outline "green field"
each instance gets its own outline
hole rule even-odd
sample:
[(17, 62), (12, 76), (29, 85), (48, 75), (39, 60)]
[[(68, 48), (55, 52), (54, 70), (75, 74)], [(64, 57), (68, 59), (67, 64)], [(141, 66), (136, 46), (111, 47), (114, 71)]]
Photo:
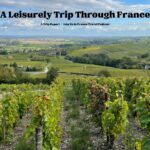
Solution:
[(131, 43), (115, 44), (108, 45), (92, 46), (80, 49), (74, 50), (70, 52), (70, 55), (75, 56), (81, 56), (85, 54), (90, 54), (103, 53), (108, 54), (108, 56), (112, 57), (110, 58), (114, 58), (131, 57), (133, 59), (140, 55), (147, 53), (150, 53), (150, 43), (141, 42), (137, 43)]
[[(81, 74), (84, 74), (96, 76), (102, 70), (108, 70), (110, 73), (112, 77), (149, 77), (150, 75), (150, 70), (140, 69), (122, 69), (110, 67), (88, 64), (73, 63), (72, 61), (66, 60), (64, 56), (59, 56), (55, 57), (55, 56), (42, 55), (37, 53), (37, 51), (41, 51), (45, 49), (49, 49), (50, 52), (51, 50), (50, 46), (54, 47), (55, 50), (59, 51), (59, 46), (65, 44), (75, 44), (75, 43), (79, 44), (80, 43), (76, 40), (70, 39), (71, 40), (59, 39), (40, 40), (30, 39), (23, 39), (19, 40), (12, 40), (13, 42), (12, 43), (7, 41), (8, 40), (2, 40), (1, 42), (9, 43), (2, 47), (1, 49), (5, 49), (10, 53), (7, 55), (0, 55), (0, 64), (13, 64), (15, 61), (19, 66), (24, 67), (30, 66), (31, 67), (43, 68), (43, 70), (48, 65), (46, 61), (31, 61), (30, 57), (31, 57), (32, 54), (34, 57), (39, 57), (44, 59), (48, 58), (50, 59), (51, 67), (55, 67), (59, 68), (60, 76), (66, 78), (66, 76), (72, 76), (71, 74), (74, 73), (73, 76), (78, 76)], [(111, 44), (97, 44), (85, 46), (83, 47), (81, 42), (81, 48), (75, 49), (68, 49), (64, 47), (63, 50), (66, 50), (70, 56), (81, 56), (85, 54), (93, 54), (102, 53), (106, 54), (110, 57), (115, 59), (125, 57), (129, 57), (133, 59), (137, 59), (137, 57), (141, 55), (146, 53), (150, 54), (150, 39), (148, 38), (142, 38), (137, 42), (130, 40), (126, 40), (122, 42), (119, 42)], [(31, 76), (35, 78), (38, 77), (45, 77), (45, 74), (41, 73), (37, 74), (31, 74)], [(149, 57), (145, 59), (141, 59), (142, 62), (146, 62), (145, 61), (149, 63), (150, 59)], [(27, 50), (27, 52), (23, 54), (22, 50)], [(18, 50), (18, 51), (13, 53), (14, 50)], [(81, 73), (78, 75), (76, 75), (76, 73)], [(28, 51), (28, 50), (32, 50), (33, 51)]]
[(46, 62), (34, 61), (30, 61), (28, 57), (23, 55), (17, 55), (15, 56), (7, 56), (9, 57), (0, 56), (0, 64), (11, 64), (15, 62), (20, 66), (24, 66), (25, 67), (30, 66), (34, 67), (32, 66), (39, 67), (44, 67), (46, 64)]
[(102, 47), (100, 46), (90, 46), (92, 47), (88, 47), (80, 49), (74, 50), (70, 52), (70, 55), (75, 56), (81, 56), (88, 53), (89, 54), (93, 53), (91, 54), (96, 53), (100, 53), (102, 51)]
[(52, 61), (53, 66), (59, 68), (60, 72), (64, 72), (68, 73), (72, 72), (73, 73), (83, 73), (88, 74), (97, 75), (100, 70), (106, 69), (110, 72), (113, 77), (137, 77), (137, 75), (138, 73), (138, 76), (147, 77), (150, 75), (150, 71), (148, 70), (129, 69), (120, 69), (109, 67), (94, 65), (88, 64), (72, 63), (71, 61), (65, 60), (62, 58), (53, 58)]

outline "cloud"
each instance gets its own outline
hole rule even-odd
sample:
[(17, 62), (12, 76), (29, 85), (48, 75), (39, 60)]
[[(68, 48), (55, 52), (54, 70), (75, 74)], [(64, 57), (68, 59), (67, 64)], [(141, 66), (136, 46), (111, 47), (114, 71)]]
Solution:
[(121, 2), (123, 1), (117, 0), (80, 0), (76, 0), (72, 1), (68, 0), (43, 0), (28, 0), (24, 1), (16, 0), (6, 0), (2, 2), (0, 2), (0, 7), (10, 7), (20, 9), (29, 9), (29, 8), (33, 10), (33, 9), (50, 10), (70, 10), (93, 10), (97, 11), (112, 10), (133, 11), (143, 11), (147, 9), (150, 9), (150, 5), (148, 4), (129, 4), (131, 5)]
[(97, 32), (121, 32), (132, 31), (130, 32), (135, 31), (150, 31), (150, 22), (131, 22), (133, 23), (120, 24), (116, 25), (104, 26), (103, 27), (99, 26), (98, 27), (94, 26), (93, 29), (94, 30), (96, 29)]
[(16, 20), (9, 21), (9, 20), (4, 22), (0, 24), (0, 28), (2, 29), (3, 28), (7, 29), (10, 28), (32, 28), (33, 30), (34, 26), (36, 28), (37, 27), (37, 23), (34, 21), (30, 19), (14, 19)]
[(25, 2), (21, 2), (23, 1), (18, 2), (17, 0), (4, 0), (6, 1), (1, 1), (0, 3), (0, 7), (14, 7), (19, 6), (17, 7), (23, 6), (27, 6), (27, 3)]
[[(35, 12), (46, 10), (50, 12), (56, 10), (60, 10), (77, 11), (81, 10), (89, 12), (99, 12), (112, 10), (112, 11), (137, 12), (142, 12), (150, 9), (150, 4), (128, 4), (120, 0), (72, 0), (74, 1), (68, 0), (27, 0), (23, 1), (19, 0), (7, 0), (3, 1), (1, 0), (0, 3), (0, 9), (10, 11), (8, 10), (14, 11), (14, 12), (19, 10)], [(137, 32), (141, 31), (142, 32), (150, 31), (150, 23), (148, 22), (143, 22), (140, 20), (141, 22), (137, 22), (135, 23), (126, 19), (123, 24), (121, 20), (113, 21), (111, 25), (109, 26), (98, 26), (76, 27), (66, 27), (62, 26), (58, 27), (44, 27), (40, 26), (41, 21), (43, 20), (35, 19), (13, 19), (11, 20), (5, 20), (1, 21), (0, 26), (1, 31), (6, 30), (14, 31), (19, 29), (25, 32), (26, 30), (33, 32), (38, 33), (49, 34), (56, 31), (56, 33), (62, 32), (66, 33), (70, 33), (76, 32), (80, 34), (84, 33), (88, 33), (92, 31), (94, 34), (104, 32), (104, 33), (115, 32), (123, 32), (125, 33), (126, 31)], [(91, 19), (82, 19), (82, 21), (79, 18), (78, 22), (94, 22), (94, 19), (90, 20)], [(59, 20), (53, 19), (54, 20), (50, 20), (50, 22), (54, 22)], [(77, 20), (71, 20), (75, 22), (77, 21)], [(63, 20), (60, 21), (63, 22)], [(117, 23), (119, 24), (114, 24)]]
[(36, 26), (36, 24), (33, 20), (29, 19), (17, 19), (17, 21), (15, 21), (13, 25), (17, 27), (23, 27), (32, 28)]

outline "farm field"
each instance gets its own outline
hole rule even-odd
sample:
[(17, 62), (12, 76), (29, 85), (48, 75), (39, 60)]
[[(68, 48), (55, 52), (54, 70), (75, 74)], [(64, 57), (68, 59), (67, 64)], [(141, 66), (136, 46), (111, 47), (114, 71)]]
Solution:
[[(0, 150), (93, 150), (149, 150), (150, 144), (150, 94), (150, 37), (139, 37), (137, 38), (88, 38), (84, 39), (68, 38), (46, 38), (36, 39), (32, 38), (4, 39), (0, 39), (0, 131)], [(104, 63), (98, 61), (104, 58)], [(115, 66), (111, 65), (115, 62)]]
[[(49, 57), (50, 60), (53, 67), (57, 67), (58, 68), (60, 72), (69, 73), (80, 73), (93, 75), (97, 76), (98, 72), (101, 70), (105, 69), (109, 71), (113, 78), (114, 77), (136, 77), (138, 73), (139, 78), (140, 77), (148, 77), (150, 73), (150, 71), (149, 70), (139, 69), (122, 69), (110, 67), (95, 65), (90, 64), (86, 64), (74, 63), (65, 59), (63, 58), (65, 57), (59, 57), (57, 58), (53, 57)], [(18, 64), (19, 64), (19, 66), (27, 67), (28, 66), (33, 67), (42, 68), (43, 71), (46, 66), (47, 66), (47, 62), (41, 61), (30, 61), (28, 56), (19, 55), (14, 57), (9, 58), (3, 57), (5, 56), (0, 56), (0, 63), (3, 64), (13, 64), (14, 62)], [(37, 73), (36, 76), (38, 76)], [(44, 56), (43, 58), (45, 58)], [(40, 77), (40, 74), (39, 75)]]
[(150, 43), (141, 42), (137, 43), (133, 43), (127, 42), (128, 43), (118, 44), (103, 45), (99, 46), (93, 46), (80, 49), (74, 50), (70, 53), (71, 55), (76, 56), (80, 56), (88, 53), (90, 54), (103, 53), (107, 53), (109, 56), (114, 58), (119, 57), (124, 57), (126, 56), (134, 58), (136, 56), (141, 55), (139, 54), (149, 53), (149, 49)]

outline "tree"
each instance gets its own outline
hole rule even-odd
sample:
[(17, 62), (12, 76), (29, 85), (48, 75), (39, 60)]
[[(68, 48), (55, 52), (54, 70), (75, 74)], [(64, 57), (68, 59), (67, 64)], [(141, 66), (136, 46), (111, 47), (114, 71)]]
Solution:
[(50, 58), (46, 58), (46, 62), (49, 63), (51, 62)]
[(99, 77), (111, 77), (111, 75), (109, 71), (107, 70), (101, 70), (98, 74)]
[(15, 61), (12, 65), (12, 68), (13, 66), (16, 70), (18, 66), (16, 62)]
[(8, 52), (5, 50), (0, 50), (0, 55), (8, 55)]
[(55, 68), (54, 67), (50, 68), (50, 69), (47, 73), (46, 82), (50, 82), (50, 83), (55, 80), (55, 79), (58, 75), (58, 68)]

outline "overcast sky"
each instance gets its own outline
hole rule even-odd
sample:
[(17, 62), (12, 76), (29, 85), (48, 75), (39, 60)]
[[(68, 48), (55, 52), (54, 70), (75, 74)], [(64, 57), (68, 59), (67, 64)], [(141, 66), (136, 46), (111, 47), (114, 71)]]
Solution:
[[(150, 36), (150, 19), (111, 19), (107, 20), (99, 19), (73, 19), (70, 21), (65, 20), (67, 19), (53, 19), (49, 20), (41, 19), (0, 19), (0, 35), (9, 35), (16, 36), (14, 35), (37, 36), (94, 36)], [(96, 12), (113, 11), (142, 12), (150, 12), (150, 0), (0, 0), (0, 11), (11, 11), (16, 12), (20, 10), (28, 12), (40, 12), (45, 10), (51, 12), (57, 10), (62, 11), (66, 10), (72, 12), (82, 10), (89, 12)], [(76, 27), (58, 26), (54, 27), (50, 26), (49, 27), (41, 26), (41, 22), (56, 23), (54, 22), (77, 22), (82, 23), (86, 22), (93, 23), (110, 23), (110, 26), (89, 26), (81, 27), (83, 26)]]

